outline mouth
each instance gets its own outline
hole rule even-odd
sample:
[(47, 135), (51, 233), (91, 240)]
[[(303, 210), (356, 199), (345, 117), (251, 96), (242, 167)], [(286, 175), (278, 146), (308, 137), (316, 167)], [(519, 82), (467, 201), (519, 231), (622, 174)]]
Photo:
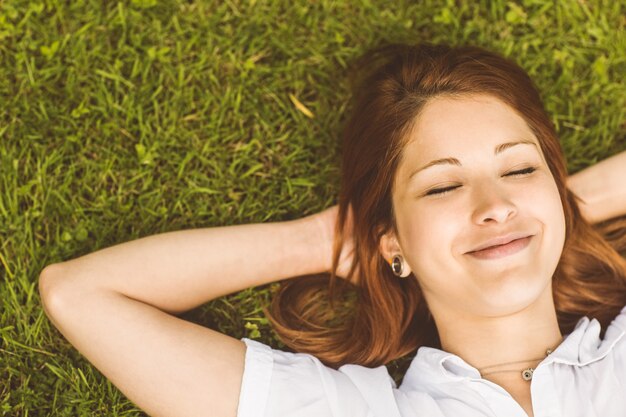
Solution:
[(485, 260), (496, 259), (512, 255), (521, 251), (529, 245), (534, 235), (530, 235), (525, 237), (513, 240), (505, 244), (495, 245), (479, 250), (468, 252), (467, 254), (475, 258)]

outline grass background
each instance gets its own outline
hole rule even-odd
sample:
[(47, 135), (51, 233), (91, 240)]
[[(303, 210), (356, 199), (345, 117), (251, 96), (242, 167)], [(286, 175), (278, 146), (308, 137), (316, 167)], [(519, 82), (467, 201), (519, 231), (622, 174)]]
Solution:
[[(0, 414), (8, 416), (144, 416), (60, 335), (44, 315), (37, 290), (38, 275), (44, 266), (147, 235), (186, 228), (294, 219), (333, 205), (338, 188), (339, 137), (349, 101), (346, 64), (362, 52), (382, 41), (468, 43), (491, 48), (515, 59), (536, 81), (560, 135), (571, 173), (626, 148), (625, 27), (626, 5), (623, 0), (425, 1), (181, 1), (7, 0), (0, 2), (0, 370)], [(280, 348), (260, 310), (270, 298), (272, 288), (256, 288), (216, 300), (184, 315), (187, 319), (238, 337), (250, 337)], [(389, 365), (393, 378), (400, 379), (407, 358)], [(312, 112), (298, 110), (295, 99)]]

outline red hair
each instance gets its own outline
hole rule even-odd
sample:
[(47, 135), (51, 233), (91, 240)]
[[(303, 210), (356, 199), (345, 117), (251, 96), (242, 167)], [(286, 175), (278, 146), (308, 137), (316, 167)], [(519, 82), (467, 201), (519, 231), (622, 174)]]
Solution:
[[(503, 101), (523, 118), (537, 138), (559, 191), (566, 221), (566, 234), (563, 252), (553, 277), (553, 293), (559, 326), (563, 334), (569, 334), (582, 315), (596, 318), (605, 328), (626, 303), (626, 218), (615, 219), (594, 227), (583, 218), (577, 204), (577, 197), (566, 186), (567, 168), (555, 129), (543, 106), (537, 88), (524, 70), (512, 61), (496, 53), (472, 46), (453, 47), (442, 45), (423, 44), (415, 46), (392, 44), (373, 49), (356, 61), (353, 91), (353, 110), (343, 133), (341, 184), (337, 227), (335, 238), (331, 276), (314, 276), (284, 281), (267, 314), (279, 338), (292, 350), (314, 354), (327, 365), (336, 367), (349, 363), (367, 366), (378, 366), (403, 356), (422, 346), (441, 347), (437, 331), (416, 278), (397, 279), (379, 250), (380, 237), (389, 230), (397, 231), (393, 213), (391, 194), (395, 175), (409, 132), (425, 104), (434, 97), (489, 94)], [(353, 209), (355, 254), (350, 277), (360, 285), (354, 286), (335, 276), (349, 205)]]

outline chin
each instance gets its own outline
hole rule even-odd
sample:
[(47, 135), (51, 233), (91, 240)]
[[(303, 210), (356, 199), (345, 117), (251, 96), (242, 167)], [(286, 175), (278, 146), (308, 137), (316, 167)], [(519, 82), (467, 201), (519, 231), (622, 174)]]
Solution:
[(530, 288), (527, 281), (523, 286), (514, 286), (507, 289), (501, 288), (501, 291), (491, 292), (489, 297), (483, 297), (483, 302), (480, 308), (480, 315), (486, 317), (504, 317), (516, 314), (540, 304), (544, 302), (547, 295), (552, 298), (551, 281)]

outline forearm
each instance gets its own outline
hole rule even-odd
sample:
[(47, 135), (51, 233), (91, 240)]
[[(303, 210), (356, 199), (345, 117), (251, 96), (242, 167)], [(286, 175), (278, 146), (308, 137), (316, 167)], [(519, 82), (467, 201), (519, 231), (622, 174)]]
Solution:
[(592, 223), (597, 223), (626, 213), (626, 150), (587, 168), (573, 175), (568, 178), (568, 187), (583, 200), (579, 205), (584, 217)]
[(325, 264), (316, 250), (318, 235), (314, 224), (303, 219), (283, 222), (263, 223), (198, 229), (170, 232), (151, 236), (120, 244), (68, 261), (53, 265), (55, 281), (47, 284), (69, 291), (75, 291), (99, 289), (115, 291), (170, 313), (177, 314), (194, 308), (211, 300), (249, 287), (261, 285), (296, 276), (323, 272)]

